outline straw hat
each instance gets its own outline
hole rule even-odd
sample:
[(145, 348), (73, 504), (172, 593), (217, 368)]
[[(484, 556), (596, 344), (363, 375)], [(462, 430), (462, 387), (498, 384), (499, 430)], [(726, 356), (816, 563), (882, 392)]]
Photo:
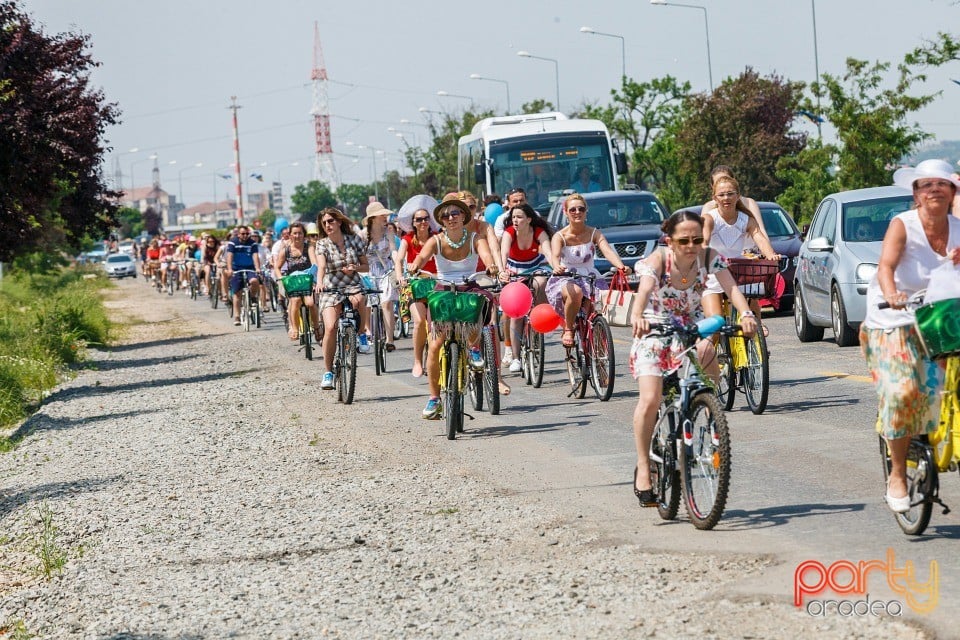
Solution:
[(911, 190), (915, 181), (925, 178), (938, 178), (951, 182), (956, 188), (960, 189), (960, 181), (949, 163), (943, 160), (935, 159), (930, 159), (918, 163), (916, 167), (907, 167), (899, 169), (894, 173), (893, 178), (894, 184)]
[(433, 213), (434, 217), (438, 224), (443, 225), (441, 217), (441, 212), (450, 206), (454, 206), (461, 210), (463, 214), (463, 220), (464, 224), (470, 222), (473, 214), (468, 205), (458, 198), (459, 193), (451, 193), (446, 195), (441, 203), (436, 206)]
[(361, 223), (366, 223), (369, 219), (377, 216), (386, 215), (388, 216), (394, 213), (392, 210), (388, 209), (378, 202), (371, 202), (366, 208), (365, 212), (366, 214)]
[(315, 222), (311, 222), (306, 225), (306, 235), (319, 235), (319, 228)]

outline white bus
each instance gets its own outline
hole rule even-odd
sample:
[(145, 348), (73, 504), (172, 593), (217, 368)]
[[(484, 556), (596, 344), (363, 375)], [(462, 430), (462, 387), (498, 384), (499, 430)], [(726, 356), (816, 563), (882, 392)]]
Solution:
[(608, 191), (617, 189), (617, 176), (626, 173), (626, 160), (612, 144), (607, 128), (601, 121), (570, 119), (558, 112), (486, 118), (476, 123), (470, 134), (459, 138), (458, 157), (458, 180), (460, 189), (473, 192), (480, 197), (493, 193), (503, 194), (515, 187), (525, 189), (528, 201), (543, 214), (549, 209), (550, 204), (566, 191)]

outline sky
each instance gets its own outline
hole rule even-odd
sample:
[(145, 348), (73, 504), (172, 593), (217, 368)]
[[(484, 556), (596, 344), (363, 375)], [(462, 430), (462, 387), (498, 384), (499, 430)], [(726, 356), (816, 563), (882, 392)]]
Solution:
[[(899, 63), (904, 53), (960, 23), (960, 1), (940, 0), (695, 0), (700, 9), (651, 5), (649, 0), (485, 0), (479, 3), (432, 0), (393, 1), (217, 0), (20, 0), (45, 33), (71, 31), (89, 34), (92, 56), (102, 64), (90, 78), (122, 112), (122, 123), (107, 130), (107, 171), (111, 179), (119, 165), (123, 187), (148, 185), (155, 154), (163, 187), (190, 206), (234, 193), (234, 182), (216, 175), (232, 173), (233, 145), (230, 98), (237, 95), (242, 170), (250, 191), (262, 191), (271, 180), (283, 181), (285, 194), (312, 177), (314, 138), (311, 115), (314, 23), (318, 24), (327, 74), (334, 161), (342, 183), (370, 183), (375, 170), (400, 169), (403, 143), (426, 145), (428, 118), (471, 105), (505, 112), (507, 88), (512, 109), (539, 97), (554, 101), (557, 89), (553, 62), (517, 56), (519, 50), (557, 61), (561, 110), (568, 112), (586, 102), (608, 104), (611, 89), (618, 85), (623, 58), (628, 76), (640, 82), (668, 74), (690, 82), (694, 91), (708, 91), (710, 69), (716, 85), (750, 66), (761, 74), (808, 82), (815, 80), (813, 18), (820, 73), (842, 74), (847, 57)], [(960, 140), (960, 87), (949, 79), (960, 79), (960, 61), (931, 71), (922, 91), (943, 93), (914, 119), (939, 140)], [(624, 57), (620, 38), (580, 33), (581, 26), (623, 37)], [(469, 79), (473, 73), (508, 83)], [(797, 129), (815, 133), (810, 124), (797, 123)], [(704, 28), (709, 27), (709, 65)], [(263, 175), (263, 184), (249, 177), (252, 172)]]

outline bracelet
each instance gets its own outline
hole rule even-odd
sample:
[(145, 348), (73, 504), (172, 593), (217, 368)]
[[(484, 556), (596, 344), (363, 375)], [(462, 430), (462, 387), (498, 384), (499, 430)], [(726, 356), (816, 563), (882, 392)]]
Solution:
[(749, 311), (741, 312), (741, 317), (750, 318), (756, 318), (755, 313), (751, 310), (747, 310)]

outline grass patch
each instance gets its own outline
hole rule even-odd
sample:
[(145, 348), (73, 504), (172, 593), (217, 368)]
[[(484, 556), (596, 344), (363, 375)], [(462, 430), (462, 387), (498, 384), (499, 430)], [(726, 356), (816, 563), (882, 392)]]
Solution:
[(0, 635), (4, 635), (11, 640), (28, 640), (37, 637), (27, 629), (25, 621), (21, 619), (10, 619), (0, 627)]
[(446, 516), (453, 515), (460, 512), (459, 508), (453, 507), (448, 508), (444, 508), (434, 511), (430, 512), (426, 512), (426, 515), (433, 516), (439, 516), (437, 515)]
[(47, 580), (51, 579), (55, 575), (60, 575), (67, 560), (67, 554), (58, 544), (56, 527), (53, 523), (53, 514), (45, 500), (38, 508), (41, 527), (40, 539), (35, 550), (40, 561), (40, 571)]

